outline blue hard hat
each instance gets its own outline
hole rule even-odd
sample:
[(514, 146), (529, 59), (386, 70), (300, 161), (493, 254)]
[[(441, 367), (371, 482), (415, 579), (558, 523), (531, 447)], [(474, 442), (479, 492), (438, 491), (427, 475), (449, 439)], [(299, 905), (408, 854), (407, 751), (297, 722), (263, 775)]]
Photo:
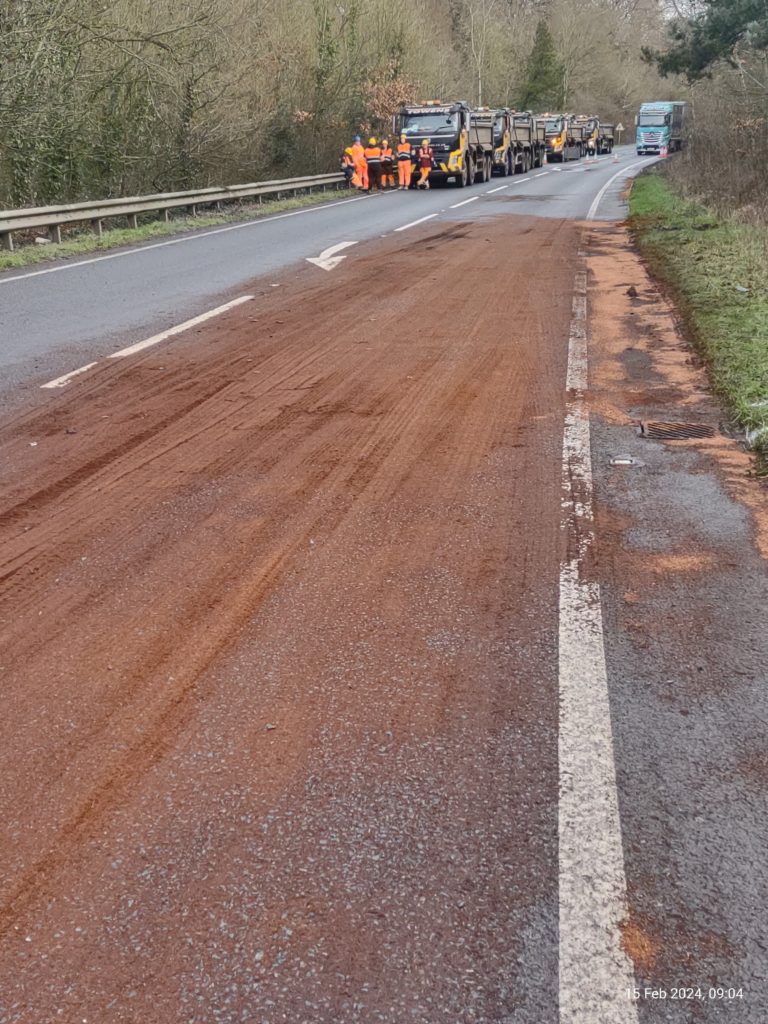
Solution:
[(359, 142), (361, 141), (361, 137), (360, 135), (356, 135), (355, 134), (353, 142)]

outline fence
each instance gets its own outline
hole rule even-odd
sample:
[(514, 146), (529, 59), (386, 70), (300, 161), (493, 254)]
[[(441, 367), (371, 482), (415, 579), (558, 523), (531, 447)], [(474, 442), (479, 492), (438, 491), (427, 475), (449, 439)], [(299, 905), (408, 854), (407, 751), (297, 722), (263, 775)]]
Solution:
[(104, 219), (127, 216), (130, 226), (136, 227), (139, 213), (163, 211), (165, 219), (169, 220), (169, 211), (176, 208), (187, 208), (193, 216), (199, 206), (214, 206), (219, 209), (224, 202), (255, 197), (274, 196), (279, 198), (284, 194), (295, 194), (316, 189), (339, 188), (346, 182), (341, 172), (217, 188), (213, 187), (180, 192), (86, 202), (57, 206), (0, 211), (0, 248), (13, 251), (13, 232), (42, 228), (46, 228), (52, 241), (61, 242), (61, 225), (90, 222), (94, 231), (101, 236)]

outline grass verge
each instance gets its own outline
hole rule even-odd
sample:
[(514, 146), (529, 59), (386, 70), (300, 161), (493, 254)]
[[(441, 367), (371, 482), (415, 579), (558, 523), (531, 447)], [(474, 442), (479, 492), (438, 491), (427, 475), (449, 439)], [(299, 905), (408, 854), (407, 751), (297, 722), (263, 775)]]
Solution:
[(768, 471), (765, 456), (768, 451), (768, 227), (738, 224), (719, 217), (707, 208), (678, 194), (661, 172), (650, 172), (636, 178), (630, 198), (630, 225), (635, 238), (653, 273), (671, 288), (694, 342), (708, 364), (714, 387), (739, 427), (745, 430), (750, 445), (762, 453), (762, 471)]
[(134, 229), (116, 227), (105, 229), (101, 238), (81, 229), (59, 244), (36, 245), (32, 244), (21, 245), (12, 252), (0, 252), (0, 271), (31, 266), (42, 262), (79, 256), (192, 231), (251, 220), (291, 210), (335, 201), (341, 198), (351, 198), (345, 190), (331, 193), (316, 192), (285, 199), (235, 205), (220, 213), (203, 213), (194, 217), (183, 215), (177, 216), (168, 221), (158, 220), (156, 213), (148, 215), (146, 220)]

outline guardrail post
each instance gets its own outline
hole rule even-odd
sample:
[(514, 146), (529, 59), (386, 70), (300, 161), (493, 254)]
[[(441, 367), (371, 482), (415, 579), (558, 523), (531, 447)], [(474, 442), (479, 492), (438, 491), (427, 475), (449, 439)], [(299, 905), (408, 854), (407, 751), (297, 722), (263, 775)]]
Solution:
[(97, 236), (97, 237), (101, 238), (103, 234), (103, 225), (101, 219), (93, 219), (91, 222), (92, 229)]
[(162, 212), (163, 214), (163, 218), (165, 222), (169, 222), (170, 220), (170, 212), (168, 208), (164, 208)]
[(128, 215), (128, 221), (130, 229), (137, 229), (139, 225), (138, 224), (138, 218), (137, 214), (133, 213)]
[(0, 234), (0, 247), (6, 251), (12, 252), (14, 248), (13, 241), (12, 232), (8, 231)]
[(189, 210), (189, 214), (192, 218), (197, 216), (197, 205), (195, 204), (191, 204), (188, 209)]
[(56, 244), (61, 244), (62, 239), (61, 230), (61, 225), (58, 224), (49, 226), (49, 237), (51, 241)]

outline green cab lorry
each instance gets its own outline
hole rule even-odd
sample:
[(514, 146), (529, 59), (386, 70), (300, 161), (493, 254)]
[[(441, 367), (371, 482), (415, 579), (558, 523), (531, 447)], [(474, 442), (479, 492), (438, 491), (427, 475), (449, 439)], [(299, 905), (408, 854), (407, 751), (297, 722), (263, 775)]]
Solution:
[(663, 149), (670, 153), (682, 149), (685, 112), (688, 104), (678, 101), (660, 101), (656, 102), (643, 103), (635, 120), (636, 126), (636, 154), (660, 153)]

